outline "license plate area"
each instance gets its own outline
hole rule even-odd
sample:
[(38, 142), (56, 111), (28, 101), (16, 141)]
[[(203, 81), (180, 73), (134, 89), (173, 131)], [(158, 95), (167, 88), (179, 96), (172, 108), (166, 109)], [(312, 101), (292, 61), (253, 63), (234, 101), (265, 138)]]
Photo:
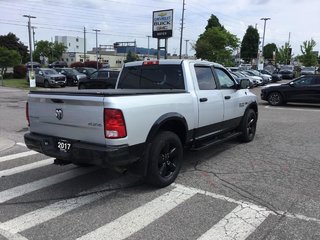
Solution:
[(71, 149), (72, 145), (73, 144), (69, 141), (64, 139), (58, 139), (57, 142), (57, 146), (58, 150), (62, 151), (63, 152), (67, 152)]

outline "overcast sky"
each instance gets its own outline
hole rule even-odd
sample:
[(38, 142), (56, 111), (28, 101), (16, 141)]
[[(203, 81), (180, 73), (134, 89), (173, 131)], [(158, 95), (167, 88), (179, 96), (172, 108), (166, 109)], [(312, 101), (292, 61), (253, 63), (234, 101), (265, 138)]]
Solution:
[[(0, 0), (0, 35), (5, 35), (12, 31), (24, 44), (28, 45), (27, 19), (22, 15), (31, 15), (37, 18), (32, 20), (32, 24), (35, 28), (35, 40), (52, 40), (56, 36), (76, 36), (83, 37), (83, 27), (87, 28), (87, 51), (95, 47), (95, 33), (91, 30), (96, 29), (102, 30), (98, 36), (98, 44), (110, 45), (115, 42), (132, 41), (136, 40), (138, 47), (148, 47), (148, 35), (152, 35), (152, 12), (157, 10), (174, 9), (173, 37), (168, 40), (168, 52), (179, 54), (180, 28), (183, 4), (183, 0), (63, 0)], [(274, 43), (280, 47), (290, 40), (294, 55), (301, 55), (300, 46), (303, 42), (312, 38), (318, 43), (314, 50), (320, 50), (320, 16), (319, 12), (320, 6), (320, 0), (194, 0), (185, 0), (185, 15), (182, 54), (186, 51), (186, 40), (188, 40), (188, 54), (194, 54), (191, 46), (203, 32), (208, 20), (212, 14), (216, 15), (221, 23), (230, 32), (238, 37), (241, 41), (249, 25), (256, 26), (262, 41), (264, 21), (259, 19), (267, 17), (272, 19), (266, 22), (265, 44)], [(156, 39), (150, 38), (150, 47), (157, 48), (157, 43)]]

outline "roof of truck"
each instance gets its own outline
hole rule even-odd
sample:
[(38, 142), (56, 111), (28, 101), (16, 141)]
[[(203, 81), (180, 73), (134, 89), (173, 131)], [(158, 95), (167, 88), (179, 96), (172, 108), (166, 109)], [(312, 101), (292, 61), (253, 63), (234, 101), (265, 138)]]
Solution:
[(204, 60), (198, 59), (200, 60), (196, 60), (178, 59), (159, 59), (161, 60), (155, 59), (150, 59), (148, 60), (142, 61), (138, 61), (126, 63), (125, 64), (124, 66), (128, 67), (131, 66), (139, 66), (144, 64), (148, 65), (149, 64), (180, 64), (183, 62), (188, 62), (198, 64), (206, 64), (211, 65), (215, 67), (223, 67), (221, 64)]

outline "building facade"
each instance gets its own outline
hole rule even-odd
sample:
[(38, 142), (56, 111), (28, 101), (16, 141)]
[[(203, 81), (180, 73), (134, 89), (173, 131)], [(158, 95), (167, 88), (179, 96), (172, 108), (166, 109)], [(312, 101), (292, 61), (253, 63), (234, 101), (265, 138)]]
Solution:
[(55, 36), (55, 41), (59, 43), (63, 43), (67, 48), (66, 52), (84, 52), (84, 38), (68, 36)]

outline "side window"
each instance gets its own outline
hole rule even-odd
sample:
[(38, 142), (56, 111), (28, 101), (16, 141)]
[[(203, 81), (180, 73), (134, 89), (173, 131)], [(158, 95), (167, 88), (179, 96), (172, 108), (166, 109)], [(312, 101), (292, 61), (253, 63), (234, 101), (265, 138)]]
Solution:
[(98, 74), (98, 78), (101, 79), (105, 79), (109, 78), (109, 73), (106, 71), (100, 71)]
[(216, 85), (211, 67), (207, 66), (195, 66), (195, 70), (198, 84), (200, 90), (211, 90), (216, 89)]
[(320, 85), (320, 76), (315, 76), (314, 79), (314, 84), (316, 85)]
[(231, 89), (235, 87), (235, 83), (229, 76), (226, 72), (221, 69), (217, 68), (216, 67), (215, 71), (217, 75), (218, 79), (218, 80), (220, 84), (221, 89)]
[(95, 72), (91, 74), (90, 77), (90, 78), (95, 79), (97, 79), (98, 75), (98, 72)]
[(307, 77), (302, 77), (302, 78), (296, 81), (295, 82), (296, 85), (300, 86), (304, 86), (311, 85), (313, 80), (313, 77), (311, 76), (305, 76)]

